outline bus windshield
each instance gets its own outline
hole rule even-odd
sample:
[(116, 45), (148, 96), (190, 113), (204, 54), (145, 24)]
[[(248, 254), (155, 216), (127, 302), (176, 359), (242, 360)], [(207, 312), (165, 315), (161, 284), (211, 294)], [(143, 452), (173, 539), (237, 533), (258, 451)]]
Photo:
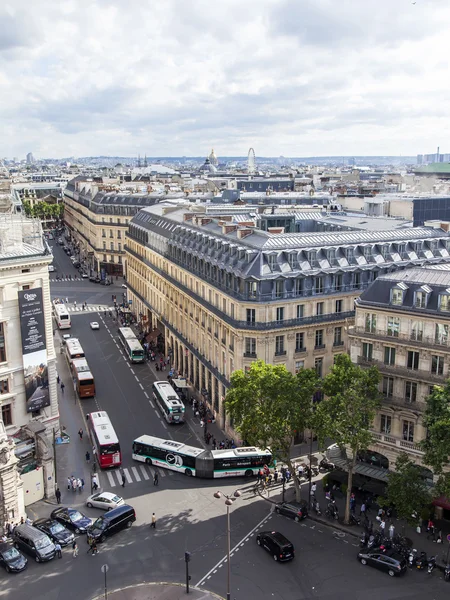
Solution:
[(103, 454), (113, 454), (119, 452), (120, 452), (120, 447), (119, 443), (114, 443), (116, 444), (102, 445), (100, 448), (100, 453)]

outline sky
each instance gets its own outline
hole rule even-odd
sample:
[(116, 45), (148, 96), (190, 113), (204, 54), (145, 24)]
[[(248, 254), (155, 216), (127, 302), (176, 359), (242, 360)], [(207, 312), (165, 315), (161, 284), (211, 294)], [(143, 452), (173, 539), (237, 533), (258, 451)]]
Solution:
[(3, 0), (0, 5), (0, 157), (24, 157), (30, 150), (37, 158), (104, 155), (115, 156), (206, 156), (213, 147), (218, 157), (245, 156), (251, 146), (259, 156), (305, 156), (414, 155), (418, 153), (450, 152), (450, 128), (449, 111), (450, 1), (442, 0), (153, 0)]

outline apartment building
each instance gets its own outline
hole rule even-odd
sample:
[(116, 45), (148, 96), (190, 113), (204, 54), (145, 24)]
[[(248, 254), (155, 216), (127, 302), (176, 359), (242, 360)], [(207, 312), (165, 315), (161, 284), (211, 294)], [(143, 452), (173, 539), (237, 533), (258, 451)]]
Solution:
[(426, 404), (426, 399), (435, 385), (443, 385), (450, 375), (450, 263), (440, 265), (412, 268), (380, 276), (356, 301), (355, 325), (349, 329), (350, 354), (353, 361), (363, 366), (376, 364), (381, 374), (382, 406), (373, 424), (374, 443), (370, 450), (385, 458), (392, 469), (400, 452), (405, 451), (420, 465), (422, 456), (418, 443), (424, 439), (426, 434), (422, 419)]
[(222, 426), (228, 426), (222, 403), (233, 370), (249, 368), (253, 360), (262, 359), (269, 363), (285, 365), (291, 371), (312, 367), (322, 376), (329, 370), (337, 353), (346, 351), (348, 326), (353, 323), (355, 299), (381, 274), (416, 263), (449, 261), (450, 238), (443, 230), (428, 228), (364, 231), (283, 233), (283, 227), (264, 231), (256, 226), (256, 216), (251, 207), (245, 215), (240, 207), (216, 214), (214, 206), (176, 207), (162, 203), (142, 210), (131, 221), (126, 243), (129, 295), (133, 309), (144, 325), (164, 335), (167, 353), (171, 354), (173, 363), (204, 395)]
[(45, 496), (53, 496), (55, 488), (55, 477), (52, 445), (54, 432), (59, 433), (59, 415), (56, 384), (56, 359), (54, 347), (48, 266), (53, 258), (45, 240), (39, 220), (26, 218), (21, 215), (0, 215), (0, 405), (1, 409), (0, 428), (0, 524), (12, 520), (16, 522), (23, 516), (25, 506)]

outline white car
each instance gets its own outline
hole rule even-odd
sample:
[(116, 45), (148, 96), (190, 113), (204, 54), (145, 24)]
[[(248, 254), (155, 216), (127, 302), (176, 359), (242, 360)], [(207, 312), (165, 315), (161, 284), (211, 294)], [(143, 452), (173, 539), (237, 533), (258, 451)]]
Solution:
[(82, 274), (81, 272), (81, 278), (86, 279), (90, 276), (88, 274), (83, 272)]
[(97, 322), (90, 322), (90, 328), (93, 330), (99, 330), (99, 323)]
[(125, 289), (127, 289), (127, 285), (126, 284), (122, 284), (121, 287)]
[(86, 506), (90, 508), (93, 507), (108, 511), (113, 509), (119, 506), (124, 504), (124, 499), (110, 492), (99, 492), (89, 496), (86, 500)]
[(48, 271), (51, 272), (55, 272), (55, 267), (53, 265), (49, 265), (48, 267)]

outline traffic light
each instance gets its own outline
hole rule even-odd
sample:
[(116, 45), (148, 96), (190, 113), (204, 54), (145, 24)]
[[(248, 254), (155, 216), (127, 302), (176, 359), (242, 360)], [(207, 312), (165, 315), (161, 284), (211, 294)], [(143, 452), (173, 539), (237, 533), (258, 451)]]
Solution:
[(185, 561), (186, 563), (190, 562), (191, 553), (189, 552), (185, 552)]

